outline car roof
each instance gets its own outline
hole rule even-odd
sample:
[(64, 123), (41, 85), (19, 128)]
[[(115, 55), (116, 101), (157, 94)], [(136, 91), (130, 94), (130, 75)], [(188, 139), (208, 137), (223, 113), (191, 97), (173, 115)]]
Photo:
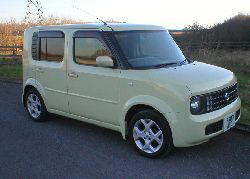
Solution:
[(138, 24), (120, 23), (107, 23), (107, 25), (105, 25), (102, 23), (88, 23), (84, 24), (72, 24), (58, 25), (40, 26), (31, 27), (31, 29), (47, 30), (58, 29), (86, 29), (95, 30), (93, 29), (99, 30), (110, 31), (111, 29), (111, 28), (115, 31), (122, 31), (141, 30), (166, 30), (164, 27), (156, 25), (142, 24)]

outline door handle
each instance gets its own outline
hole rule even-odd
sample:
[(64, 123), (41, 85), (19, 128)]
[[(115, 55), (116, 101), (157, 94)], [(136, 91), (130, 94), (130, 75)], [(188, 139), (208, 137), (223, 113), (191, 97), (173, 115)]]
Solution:
[(42, 68), (41, 67), (37, 67), (36, 70), (38, 72), (43, 73), (44, 72)]
[(72, 72), (67, 74), (69, 75), (67, 76), (74, 78), (78, 78), (78, 74), (76, 72)]

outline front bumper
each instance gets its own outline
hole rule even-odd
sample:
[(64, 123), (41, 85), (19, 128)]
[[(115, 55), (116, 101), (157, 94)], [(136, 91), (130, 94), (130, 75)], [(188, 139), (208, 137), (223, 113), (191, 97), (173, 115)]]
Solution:
[[(173, 142), (176, 147), (185, 147), (199, 144), (207, 141), (211, 138), (223, 133), (223, 127), (211, 133), (211, 130), (208, 134), (206, 127), (212, 124), (216, 123), (220, 123), (221, 119), (222, 120), (228, 115), (239, 110), (241, 106), (241, 102), (240, 98), (237, 98), (234, 102), (228, 105), (221, 109), (208, 113), (200, 115), (194, 115), (188, 114), (188, 116), (180, 113), (176, 114), (177, 122), (173, 125), (171, 127), (173, 138)], [(240, 114), (239, 114), (236, 120), (236, 123), (240, 118)]]

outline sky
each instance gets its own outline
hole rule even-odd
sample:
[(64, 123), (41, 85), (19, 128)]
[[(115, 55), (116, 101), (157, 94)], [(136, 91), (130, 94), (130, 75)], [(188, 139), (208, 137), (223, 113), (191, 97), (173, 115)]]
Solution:
[[(45, 16), (53, 15), (59, 17), (66, 17), (78, 20), (83, 20), (89, 22), (96, 22), (96, 19), (83, 12), (76, 9), (73, 6), (80, 8), (106, 21), (112, 19), (123, 22), (134, 23), (141, 23), (161, 25), (169, 29), (181, 29), (190, 24), (197, 22), (204, 26), (209, 26), (214, 24), (223, 22), (223, 21), (240, 13), (250, 14), (250, 0), (190, 0), (122, 0), (124, 1), (118, 0), (40, 0)], [(20, 20), (24, 18), (26, 10), (27, 2), (29, 0), (1, 0), (0, 13), (0, 19), (3, 20), (13, 18)]]

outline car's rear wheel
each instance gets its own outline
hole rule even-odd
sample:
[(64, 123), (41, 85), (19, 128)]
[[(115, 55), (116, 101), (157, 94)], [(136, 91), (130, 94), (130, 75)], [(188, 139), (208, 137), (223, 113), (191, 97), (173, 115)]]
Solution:
[(160, 156), (160, 155), (169, 153), (172, 148), (173, 144), (172, 143), (172, 134), (169, 126), (168, 123), (164, 117), (156, 111), (154, 110), (143, 110), (134, 115), (132, 119), (131, 120), (129, 127), (129, 137), (130, 141), (137, 151), (141, 154), (147, 157), (154, 158)]
[(26, 109), (30, 117), (33, 121), (37, 121), (38, 122), (46, 120), (47, 112), (46, 108), (44, 104), (43, 100), (41, 96), (37, 90), (33, 88), (28, 91), (26, 95)]

